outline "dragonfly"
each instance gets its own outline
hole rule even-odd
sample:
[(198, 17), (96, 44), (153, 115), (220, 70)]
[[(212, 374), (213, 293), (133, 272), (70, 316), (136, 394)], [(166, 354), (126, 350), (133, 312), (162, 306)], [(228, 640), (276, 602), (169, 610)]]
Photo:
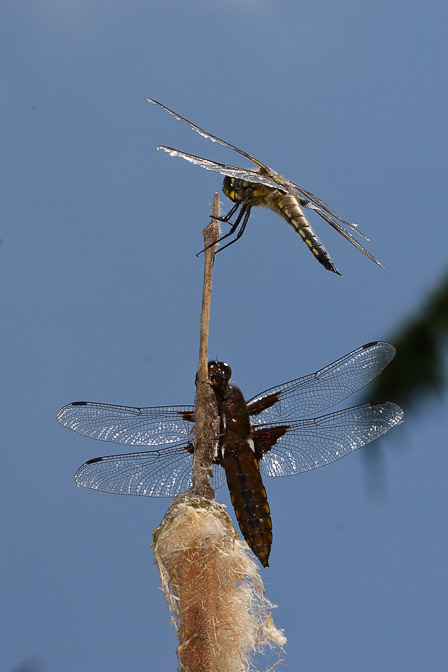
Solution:
[[(212, 465), (212, 484), (217, 489), (227, 482), (238, 522), (243, 536), (263, 566), (267, 566), (272, 542), (272, 523), (263, 476), (277, 477), (295, 475), (328, 465), (385, 434), (403, 421), (403, 410), (393, 402), (367, 403), (316, 417), (315, 414), (336, 405), (366, 385), (384, 369), (395, 355), (395, 347), (385, 342), (378, 341), (364, 345), (316, 372), (268, 389), (246, 402), (240, 390), (231, 380), (231, 368), (227, 363), (214, 361), (209, 363), (209, 379), (215, 393), (221, 421), (217, 452)], [(79, 486), (114, 494), (156, 497), (172, 497), (190, 488), (194, 448), (194, 405), (148, 407), (144, 408), (80, 401), (65, 405), (56, 416), (62, 425), (86, 437), (124, 445), (133, 452), (98, 457), (88, 460), (76, 471), (75, 480)], [(156, 449), (134, 452), (140, 446), (164, 446)]]
[[(235, 238), (218, 249), (221, 251), (235, 242), (242, 236), (250, 217), (252, 207), (267, 207), (284, 219), (301, 238), (319, 262), (328, 270), (340, 275), (329, 254), (314, 231), (303, 212), (303, 208), (313, 210), (356, 248), (380, 267), (387, 272), (383, 265), (367, 250), (347, 228), (365, 239), (369, 240), (358, 228), (357, 224), (346, 221), (333, 211), (330, 206), (318, 197), (278, 173), (248, 153), (206, 131), (156, 100), (149, 98), (145, 99), (161, 108), (206, 138), (236, 152), (256, 165), (257, 169), (245, 169), (220, 163), (166, 146), (158, 146), (157, 149), (167, 152), (171, 156), (182, 158), (205, 169), (224, 175), (223, 192), (234, 204), (226, 216), (216, 218), (230, 225), (230, 230), (215, 242), (221, 242), (236, 233)], [(232, 221), (234, 214), (236, 218)]]

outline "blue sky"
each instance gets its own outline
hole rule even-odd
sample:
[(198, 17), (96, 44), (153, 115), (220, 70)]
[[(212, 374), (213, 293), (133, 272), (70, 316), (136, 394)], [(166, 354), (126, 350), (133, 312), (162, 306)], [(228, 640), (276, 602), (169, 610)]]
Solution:
[[(219, 177), (154, 150), (162, 143), (232, 164), (233, 154), (203, 139), (144, 99), (153, 96), (201, 126), (250, 152), (320, 197), (371, 237), (368, 249), (390, 270), (385, 274), (311, 213), (310, 220), (343, 276), (324, 271), (284, 222), (268, 211), (254, 212), (242, 241), (216, 258), (209, 355), (230, 362), (236, 381), (249, 397), (268, 387), (315, 370), (364, 343), (385, 338), (421, 304), (446, 270), (448, 242), (446, 222), (446, 4), (441, 2), (258, 2), (33, 0), (5, 0), (0, 8), (2, 90), (2, 216), (0, 258), (2, 333), (2, 389), (3, 469), (0, 577), (2, 584), (1, 669), (12, 670), (25, 660), (37, 661), (46, 672), (176, 669), (175, 638), (150, 551), (151, 534), (170, 504), (165, 500), (113, 496), (76, 488), (72, 474), (90, 457), (116, 452), (116, 447), (77, 436), (57, 425), (58, 408), (78, 398), (138, 406), (192, 403), (197, 362), (202, 260), (196, 258), (214, 191), (221, 189)], [(284, 669), (307, 671), (443, 670), (447, 659), (446, 397), (428, 400), (382, 443), (383, 493), (371, 496), (361, 451), (329, 467), (290, 479), (265, 479), (275, 528), (270, 568), (263, 571), (269, 598), (279, 606), (274, 618), (290, 640)], [(230, 506), (228, 493), (220, 490), (217, 499)]]

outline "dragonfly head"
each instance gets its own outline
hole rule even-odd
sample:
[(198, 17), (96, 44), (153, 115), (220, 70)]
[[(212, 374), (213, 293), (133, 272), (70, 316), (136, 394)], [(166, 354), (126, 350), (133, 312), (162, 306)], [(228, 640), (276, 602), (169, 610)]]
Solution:
[(209, 361), (208, 366), (208, 371), (210, 382), (213, 388), (222, 392), (225, 393), (228, 383), (231, 377), (231, 367), (227, 363), (214, 360), (215, 361)]
[[(215, 388), (219, 389), (223, 387), (227, 384), (231, 377), (232, 372), (230, 367), (227, 363), (214, 360), (208, 362), (208, 373), (211, 385)], [(196, 386), (198, 382), (198, 374), (196, 374), (195, 381)]]

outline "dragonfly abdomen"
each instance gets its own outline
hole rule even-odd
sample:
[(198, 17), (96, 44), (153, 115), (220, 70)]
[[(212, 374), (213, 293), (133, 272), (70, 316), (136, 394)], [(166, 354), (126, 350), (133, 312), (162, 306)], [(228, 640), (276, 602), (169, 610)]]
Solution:
[(297, 198), (291, 194), (281, 192), (277, 191), (270, 207), (278, 213), (300, 236), (320, 263), (328, 270), (340, 274), (327, 251), (315, 233), (302, 211)]
[(282, 217), (300, 236), (320, 263), (328, 270), (340, 274), (327, 251), (318, 238), (302, 211), (298, 199), (294, 194), (285, 192), (262, 184), (256, 184), (245, 180), (225, 177), (223, 185), (223, 191), (228, 198), (234, 202), (244, 204), (250, 207), (267, 207)]
[(245, 441), (240, 443), (225, 446), (223, 452), (223, 463), (231, 499), (240, 529), (246, 541), (263, 566), (267, 567), (272, 541), (272, 524), (267, 496), (260, 473), (257, 459), (250, 441)]

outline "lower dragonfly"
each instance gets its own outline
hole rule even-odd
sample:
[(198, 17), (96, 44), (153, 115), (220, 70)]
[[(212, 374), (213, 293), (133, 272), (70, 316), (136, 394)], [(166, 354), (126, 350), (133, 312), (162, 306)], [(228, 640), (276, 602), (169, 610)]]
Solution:
[[(365, 386), (385, 368), (395, 355), (393, 346), (384, 342), (373, 342), (359, 348), (314, 373), (268, 389), (246, 402), (239, 388), (230, 381), (232, 371), (227, 363), (215, 361), (209, 362), (209, 380), (215, 392), (221, 423), (217, 454), (214, 459), (212, 484), (217, 488), (227, 482), (240, 529), (246, 541), (263, 566), (268, 566), (272, 540), (272, 521), (262, 474), (273, 477), (294, 475), (327, 465), (382, 436), (403, 420), (403, 410), (392, 402), (369, 403), (307, 419), (296, 419), (312, 415), (337, 404)], [(69, 404), (59, 411), (57, 418), (62, 425), (84, 436), (134, 447), (172, 444), (159, 449), (93, 458), (84, 463), (76, 472), (75, 479), (79, 486), (116, 494), (171, 497), (191, 487), (191, 476), (194, 448), (193, 438), (194, 406), (166, 406), (139, 408), (81, 401)]]
[[(341, 235), (366, 256), (384, 270), (384, 266), (369, 252), (361, 244), (345, 227), (368, 240), (366, 236), (359, 231), (356, 224), (347, 222), (337, 214), (320, 198), (284, 177), (246, 152), (206, 131), (154, 99), (146, 98), (146, 100), (158, 106), (206, 138), (236, 152), (256, 165), (257, 170), (245, 169), (219, 163), (166, 146), (156, 147), (173, 156), (182, 158), (205, 169), (225, 175), (223, 186), (223, 193), (235, 204), (226, 216), (217, 219), (230, 224), (230, 231), (221, 237), (217, 243), (231, 236), (239, 229), (232, 241), (221, 247), (218, 251), (223, 250), (241, 237), (249, 220), (252, 207), (260, 206), (269, 208), (285, 220), (302, 239), (319, 262), (328, 270), (340, 275), (330, 256), (304, 215), (302, 208), (307, 208), (315, 211)], [(236, 220), (232, 223), (232, 216), (236, 214)]]

